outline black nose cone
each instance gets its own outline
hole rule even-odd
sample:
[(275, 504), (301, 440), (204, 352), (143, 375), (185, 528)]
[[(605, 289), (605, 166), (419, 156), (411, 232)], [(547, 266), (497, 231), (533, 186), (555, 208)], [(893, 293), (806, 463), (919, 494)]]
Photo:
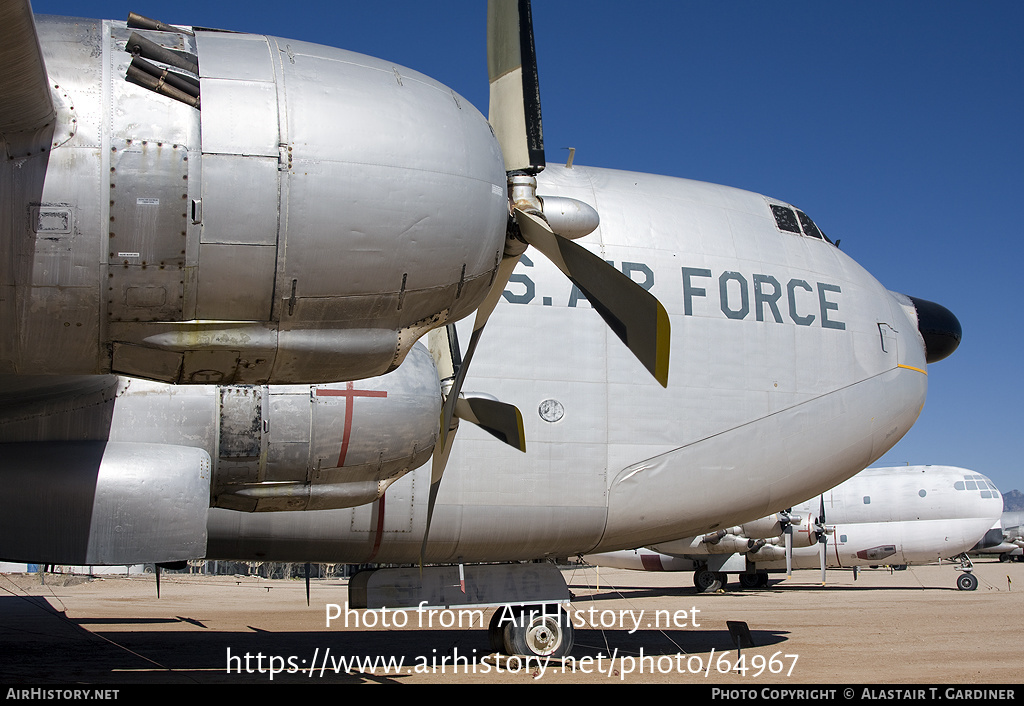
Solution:
[(926, 361), (930, 364), (946, 358), (956, 350), (960, 343), (962, 336), (961, 324), (953, 313), (941, 305), (925, 300), (913, 297), (909, 297), (915, 306), (918, 317), (918, 328), (924, 340), (926, 348)]

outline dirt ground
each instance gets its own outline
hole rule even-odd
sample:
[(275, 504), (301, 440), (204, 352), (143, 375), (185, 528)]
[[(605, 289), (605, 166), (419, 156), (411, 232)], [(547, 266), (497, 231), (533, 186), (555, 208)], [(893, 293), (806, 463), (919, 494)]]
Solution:
[[(492, 658), (486, 630), (457, 625), (475, 617), (467, 612), (405, 613), (356, 612), (344, 615), (347, 588), (343, 580), (313, 580), (308, 608), (303, 580), (163, 575), (159, 600), (152, 575), (87, 579), (48, 576), (44, 586), (37, 576), (0, 574), (0, 684), (275, 683), (658, 683), (759, 685), (928, 684), (1019, 683), (1020, 618), (1024, 604), (1024, 563), (1002, 564), (985, 560), (975, 563), (980, 585), (974, 593), (956, 590), (953, 565), (913, 567), (905, 571), (867, 570), (855, 581), (850, 571), (830, 571), (828, 587), (819, 586), (817, 571), (796, 572), (791, 580), (773, 579), (769, 588), (696, 594), (689, 573), (645, 573), (593, 568), (565, 570), (564, 575), (574, 595), (575, 648), (571, 660), (526, 665)], [(742, 650), (741, 671), (736, 671), (737, 654), (726, 621), (746, 622), (754, 645)], [(368, 671), (344, 660), (377, 659), (376, 669)], [(337, 604), (342, 615), (327, 626), (328, 604)]]

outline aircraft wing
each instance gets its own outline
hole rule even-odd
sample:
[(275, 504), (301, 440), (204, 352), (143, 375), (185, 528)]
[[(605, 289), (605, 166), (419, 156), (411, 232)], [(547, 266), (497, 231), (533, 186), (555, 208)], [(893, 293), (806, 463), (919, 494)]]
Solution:
[(0, 47), (0, 135), (10, 157), (16, 157), (32, 148), (39, 133), (54, 124), (55, 113), (49, 83), (29, 0), (0, 0), (0, 27), (4, 28)]

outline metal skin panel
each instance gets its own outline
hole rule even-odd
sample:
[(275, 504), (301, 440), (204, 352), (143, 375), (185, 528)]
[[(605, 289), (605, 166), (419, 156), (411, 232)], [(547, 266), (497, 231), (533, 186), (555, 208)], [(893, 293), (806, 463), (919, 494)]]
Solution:
[(114, 402), (118, 389), (118, 377), (110, 375), (71, 377), (43, 376), (38, 377), (18, 376), (0, 376), (0, 443), (29, 442), (38, 440), (57, 441), (106, 440), (110, 434)]
[[(0, 324), (9, 334), (0, 345), (0, 374), (90, 374), (119, 372), (176, 382), (320, 383), (375, 376), (397, 368), (414, 342), (430, 329), (471, 313), (485, 294), (503, 250), (506, 216), (505, 175), (500, 150), (483, 116), (450, 89), (415, 72), (350, 52), (260, 36), (127, 29), (123, 23), (41, 17), (36, 24), (47, 72), (60, 91), (54, 93), (58, 124), (52, 150), (2, 163), (0, 240), (11, 253), (0, 269)], [(159, 46), (200, 56), (202, 110), (124, 79), (132, 56), (124, 49), (133, 31)], [(231, 257), (258, 261), (245, 278), (225, 267), (223, 254), (199, 243), (238, 245)], [(227, 168), (217, 160), (227, 154), (238, 158)], [(239, 320), (253, 322), (236, 336)], [(241, 248), (278, 248), (276, 253)], [(200, 353), (204, 368), (191, 362)]]
[(213, 77), (226, 79), (273, 82), (275, 78), (267, 38), (261, 35), (250, 35), (215, 32), (197, 32), (196, 37), (197, 50), (202, 56), (200, 67), (200, 77), (205, 78)]
[(361, 572), (352, 577), (349, 584), (349, 607), (374, 609), (397, 608), (447, 608), (464, 605), (481, 606), (509, 604), (522, 605), (569, 603), (570, 595), (557, 567), (552, 564), (542, 563), (527, 567), (503, 565), (481, 565), (466, 567), (432, 567), (388, 568)]
[[(289, 157), (288, 259), (286, 276), (299, 279), (298, 297), (324, 297), (344, 271), (351, 294), (400, 291), (404, 274), (406, 306), (461, 278), (470, 281), (490, 276), (503, 245), (506, 213), (505, 176), (501, 152), (482, 116), (466, 101), (442, 85), (410, 69), (341, 50), (330, 50), (301, 42), (278, 40), (287, 104)], [(437, 292), (456, 319), (470, 312), (476, 304), (443, 290)], [(320, 238), (293, 242), (294, 234), (321, 232)], [(404, 269), (397, 264), (415, 258), (422, 266)]]
[(109, 172), (110, 176), (108, 279), (107, 313), (109, 321), (157, 321), (181, 318), (183, 310), (187, 227), (186, 203), (188, 196), (188, 152), (183, 146), (145, 140), (112, 140)]
[(203, 102), (202, 121), (202, 143), (204, 153), (267, 156), (278, 156), (279, 144), (277, 94), (275, 84), (270, 82), (203, 78), (200, 83)]
[[(50, 93), (57, 101), (57, 122), (75, 125), (71, 136), (59, 137), (55, 132), (33, 151), (33, 158), (0, 159), (0, 239), (5, 255), (0, 258), (0, 327), (5, 333), (0, 339), (0, 373), (61, 373), (80, 368), (82, 360), (95, 360), (101, 302), (98, 258), (102, 258), (96, 226), (107, 197), (100, 191), (100, 144), (101, 106), (99, 90), (103, 71), (98, 22), (62, 20), (51, 25), (65, 39), (60, 45), (43, 47), (44, 60), (77, 66), (79, 76), (96, 87), (90, 91), (73, 91), (68, 99), (64, 89)], [(71, 72), (50, 71), (50, 81), (62, 86)]]
[[(233, 155), (203, 154), (202, 228), (201, 243), (216, 243), (266, 245), (276, 245), (278, 229), (278, 205), (279, 191), (277, 158), (256, 158)], [(273, 284), (273, 270), (268, 283)]]
[(0, 515), (0, 555), (22, 561), (86, 565), (109, 565), (177, 561), (201, 557), (206, 553), (206, 522), (210, 475), (209, 454), (199, 449), (153, 444), (91, 441), (4, 444), (4, 462), (0, 469), (4, 487), (4, 510)]
[[(272, 274), (274, 270), (277, 256), (277, 249), (272, 245), (250, 245), (205, 243), (200, 245), (200, 257), (202, 264), (199, 276), (199, 296), (197, 315), (204, 319), (220, 319), (261, 321), (269, 316), (273, 294)], [(233, 376), (233, 365), (231, 370), (222, 370), (225, 376)]]

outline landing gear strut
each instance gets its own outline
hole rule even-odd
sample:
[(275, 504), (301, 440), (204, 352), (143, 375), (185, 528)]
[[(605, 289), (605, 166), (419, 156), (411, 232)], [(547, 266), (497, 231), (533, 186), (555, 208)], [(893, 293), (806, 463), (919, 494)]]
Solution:
[(977, 578), (973, 573), (973, 563), (966, 553), (962, 553), (953, 559), (959, 560), (960, 564), (959, 570), (963, 572), (957, 579), (956, 583), (959, 590), (964, 591), (972, 591), (976, 589), (979, 582)]

